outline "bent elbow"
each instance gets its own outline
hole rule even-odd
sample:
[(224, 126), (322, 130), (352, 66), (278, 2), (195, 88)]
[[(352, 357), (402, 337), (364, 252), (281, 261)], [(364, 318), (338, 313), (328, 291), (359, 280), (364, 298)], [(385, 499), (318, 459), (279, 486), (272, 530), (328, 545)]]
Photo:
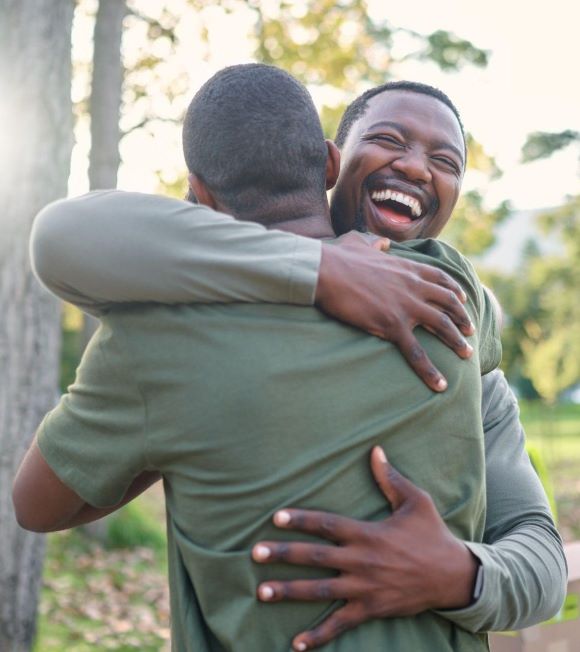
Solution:
[(43, 533), (49, 531), (45, 526), (45, 525), (32, 515), (27, 507), (23, 505), (13, 491), (12, 499), (13, 499), (14, 512), (16, 520), (20, 528), (32, 532)]
[(20, 485), (18, 476), (13, 484), (12, 495), (12, 499), (15, 518), (18, 524), (22, 529), (33, 532), (44, 533), (54, 530), (54, 524), (47, 522), (46, 517), (41, 510), (38, 509), (38, 504), (24, 487)]
[(39, 212), (34, 220), (30, 236), (29, 247), (29, 252), (32, 270), (40, 282), (53, 293), (59, 284), (59, 272), (67, 242), (67, 232), (70, 227), (69, 220), (70, 207), (69, 200), (59, 200), (48, 205)]

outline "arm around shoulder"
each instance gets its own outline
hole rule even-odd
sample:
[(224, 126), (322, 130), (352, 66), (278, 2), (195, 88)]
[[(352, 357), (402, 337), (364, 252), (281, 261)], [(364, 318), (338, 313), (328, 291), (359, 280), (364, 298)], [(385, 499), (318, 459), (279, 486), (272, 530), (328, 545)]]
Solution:
[(37, 215), (31, 236), (30, 250), (33, 268), (41, 282), (56, 295), (90, 312), (99, 314), (114, 304), (122, 302), (198, 303), (243, 301), (312, 304), (320, 260), (320, 242), (279, 231), (268, 231), (259, 224), (239, 221), (204, 206), (166, 197), (118, 191), (98, 191), (77, 198), (60, 201), (46, 207)]

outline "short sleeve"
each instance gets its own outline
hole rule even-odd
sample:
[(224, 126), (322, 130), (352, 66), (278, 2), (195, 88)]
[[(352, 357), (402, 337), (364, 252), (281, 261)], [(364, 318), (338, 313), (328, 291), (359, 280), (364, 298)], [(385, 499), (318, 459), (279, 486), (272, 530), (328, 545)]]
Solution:
[(124, 350), (118, 334), (106, 325), (102, 325), (88, 346), (77, 372), (75, 381), (56, 407), (45, 417), (37, 433), (37, 440), (42, 455), (59, 478), (89, 504), (98, 507), (110, 507), (121, 501), (133, 479), (146, 468), (144, 404), (136, 384), (129, 371)]
[[(443, 241), (427, 238), (427, 239), (408, 241), (404, 243), (391, 243), (389, 253), (398, 253), (405, 252), (405, 257), (409, 257), (409, 251), (422, 255), (422, 259), (412, 256), (417, 262), (430, 264), (441, 269), (454, 278), (463, 288), (467, 297), (465, 307), (472, 319), (476, 330), (480, 369), (482, 375), (487, 373), (498, 367), (501, 360), (500, 316), (497, 310), (495, 302), (485, 289), (470, 262), (454, 248)], [(428, 259), (423, 258), (428, 255)]]

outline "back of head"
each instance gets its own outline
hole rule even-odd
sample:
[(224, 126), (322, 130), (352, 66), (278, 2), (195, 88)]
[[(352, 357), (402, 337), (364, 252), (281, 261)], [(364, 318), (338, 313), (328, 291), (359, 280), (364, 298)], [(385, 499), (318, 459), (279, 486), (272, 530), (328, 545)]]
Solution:
[[(191, 102), (184, 121), (183, 136), (184, 155), (189, 171), (199, 177), (218, 199), (238, 217), (265, 215), (264, 205), (274, 208), (291, 203), (293, 199), (317, 201), (324, 197), (327, 150), (320, 122), (312, 100), (305, 88), (289, 74), (275, 67), (261, 64), (244, 64), (222, 69), (203, 85)], [(274, 215), (269, 223), (278, 219)]]

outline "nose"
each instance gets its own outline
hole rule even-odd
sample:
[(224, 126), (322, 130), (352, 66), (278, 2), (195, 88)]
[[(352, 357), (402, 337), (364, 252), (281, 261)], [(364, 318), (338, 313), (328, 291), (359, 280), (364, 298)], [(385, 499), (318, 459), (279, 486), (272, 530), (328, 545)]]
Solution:
[(391, 168), (400, 173), (409, 180), (418, 183), (427, 183), (431, 181), (431, 175), (426, 154), (413, 148), (408, 148), (398, 157), (391, 163)]

